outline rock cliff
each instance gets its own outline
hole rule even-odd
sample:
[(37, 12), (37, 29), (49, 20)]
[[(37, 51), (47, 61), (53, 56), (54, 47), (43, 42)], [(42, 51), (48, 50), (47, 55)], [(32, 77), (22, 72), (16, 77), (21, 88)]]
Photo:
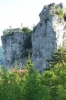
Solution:
[(66, 27), (66, 23), (65, 20), (66, 22), (64, 15), (65, 17), (65, 12), (66, 10), (63, 5), (64, 4), (57, 4), (53, 3), (45, 6), (44, 7), (40, 14), (39, 13), (40, 18), (40, 22), (37, 24), (35, 32), (32, 34), (32, 43), (33, 49), (32, 58), (34, 62), (37, 69), (41, 71), (45, 68), (46, 68), (47, 64), (47, 63), (46, 59), (50, 59), (51, 57), (51, 55), (55, 49), (59, 48), (59, 46), (63, 46), (65, 39), (64, 41), (65, 36), (63, 39), (64, 34), (66, 34), (65, 30), (66, 31), (65, 25)]
[[(46, 60), (46, 59), (50, 59), (51, 58), (51, 54), (53, 53), (55, 49), (60, 48), (58, 47), (63, 46), (65, 45), (66, 37), (66, 10), (62, 3), (58, 4), (53, 3), (45, 6), (44, 7), (42, 11), (41, 11), (39, 15), (40, 19), (40, 21), (37, 25), (33, 30), (32, 37), (32, 60), (35, 65), (34, 65), (37, 70), (42, 71), (43, 71), (44, 67), (45, 69), (47, 65), (48, 64)], [(14, 32), (13, 34), (5, 36), (2, 36), (2, 41), (4, 52), (5, 58), (5, 62), (7, 66), (8, 64), (7, 68), (8, 67), (13, 64), (14, 61), (16, 60), (20, 63), (24, 62), (24, 58), (25, 57), (21, 58), (21, 54), (25, 52), (22, 51), (24, 50), (23, 47), (25, 36), (26, 35), (21, 34), (18, 32)], [(30, 49), (29, 51), (31, 51)]]
[[(5, 65), (7, 68), (8, 69), (13, 66), (14, 68), (14, 64), (16, 60), (18, 62), (16, 63), (20, 66), (24, 64), (25, 64), (26, 56), (29, 54), (31, 54), (31, 47), (30, 49), (31, 45), (32, 44), (29, 44), (30, 41), (31, 43), (30, 39), (32, 38), (29, 39), (30, 36), (29, 34), (24, 34), (18, 31), (20, 31), (19, 27), (17, 31), (17, 29), (14, 29), (14, 32), (12, 34), (4, 35), (1, 37), (2, 42), (2, 46), (4, 50), (4, 59)], [(30, 45), (28, 48), (27, 45)], [(28, 39), (30, 40), (28, 41), (26, 40)], [(27, 42), (28, 42), (29, 43), (25, 43)]]

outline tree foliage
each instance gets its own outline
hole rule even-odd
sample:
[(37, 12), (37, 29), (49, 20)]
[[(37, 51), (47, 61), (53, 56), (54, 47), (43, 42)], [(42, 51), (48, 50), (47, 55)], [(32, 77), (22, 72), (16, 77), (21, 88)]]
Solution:
[(48, 67), (51, 68), (52, 67), (53, 68), (58, 62), (60, 64), (63, 60), (66, 61), (66, 48), (60, 48), (60, 49), (53, 51), (55, 52), (51, 55), (51, 59), (47, 59), (47, 60), (49, 63)]
[[(26, 62), (26, 64), (23, 68), (24, 72), (23, 70), (20, 74), (18, 74), (18, 70), (17, 66), (16, 68), (17, 64), (14, 69), (11, 69), (6, 72), (2, 70), (0, 70), (0, 100), (12, 100), (10, 99), (15, 100), (66, 100), (66, 57), (65, 59), (66, 51), (64, 50), (60, 50), (60, 51), (56, 51), (57, 53), (54, 53), (58, 55), (57, 60), (55, 57), (57, 56), (53, 56), (53, 58), (52, 62), (53, 62), (55, 63), (51, 63), (53, 67), (48, 70), (43, 72), (43, 73), (40, 74), (37, 70), (34, 69), (32, 62), (30, 58), (30, 56), (28, 56), (28, 58)], [(60, 54), (58, 54), (58, 52), (60, 52)], [(61, 55), (61, 59), (60, 57)]]

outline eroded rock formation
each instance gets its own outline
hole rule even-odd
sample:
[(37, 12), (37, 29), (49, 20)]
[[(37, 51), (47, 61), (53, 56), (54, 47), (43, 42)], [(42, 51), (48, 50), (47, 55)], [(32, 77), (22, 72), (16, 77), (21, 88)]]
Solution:
[[(65, 23), (66, 19), (66, 10), (62, 3), (58, 4), (53, 3), (45, 6), (44, 7), (42, 11), (41, 11), (39, 15), (40, 19), (40, 21), (34, 29), (33, 31), (32, 38), (32, 60), (35, 65), (34, 65), (37, 70), (42, 71), (43, 71), (44, 67), (45, 69), (47, 65), (47, 63), (46, 59), (50, 59), (51, 58), (51, 54), (53, 53), (55, 49), (59, 48), (59, 46), (61, 46), (65, 45), (66, 27), (66, 21)], [(21, 34), (18, 32), (13, 32), (15, 33), (10, 35), (4, 36), (2, 36), (2, 42), (4, 50), (5, 60), (6, 65), (8, 65), (8, 67), (13, 64), (14, 60), (18, 60), (19, 63), (23, 63), (24, 62), (23, 58), (24, 60), (24, 56), (22, 59), (21, 56), (23, 52), (22, 46), (24, 43), (25, 35)]]
[(32, 34), (32, 43), (33, 49), (32, 58), (35, 64), (36, 69), (40, 70), (41, 72), (45, 67), (46, 69), (47, 63), (46, 59), (50, 59), (51, 57), (51, 55), (55, 49), (59, 48), (59, 46), (63, 46), (64, 40), (63, 35), (66, 34), (65, 32), (66, 28), (65, 30), (66, 23), (64, 18), (64, 14), (66, 10), (65, 9), (63, 5), (64, 4), (58, 4), (58, 5), (54, 3), (50, 4), (45, 6), (44, 7), (40, 14), (39, 13), (40, 18), (40, 22), (37, 24), (35, 32)]

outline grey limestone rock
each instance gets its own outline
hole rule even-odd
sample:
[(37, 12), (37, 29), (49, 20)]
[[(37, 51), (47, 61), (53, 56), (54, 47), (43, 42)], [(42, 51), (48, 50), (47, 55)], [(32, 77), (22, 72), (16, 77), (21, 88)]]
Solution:
[[(62, 3), (58, 4), (52, 3), (51, 4), (44, 6), (43, 10), (41, 11), (39, 15), (40, 19), (40, 22), (38, 23), (34, 32), (32, 35), (32, 60), (34, 64), (34, 67), (41, 72), (43, 71), (43, 69), (47, 67), (48, 61), (47, 63), (46, 59), (51, 59), (51, 55), (54, 51), (56, 49), (60, 47), (58, 46), (64, 46), (66, 41), (66, 23), (64, 19), (64, 16), (63, 16), (66, 10)], [(19, 33), (20, 32), (16, 32), (12, 34), (7, 36), (2, 36), (2, 43), (4, 51), (5, 59), (5, 64), (7, 65), (7, 69), (10, 65), (12, 65), (15, 60), (16, 60), (20, 63), (18, 64), (22, 63), (23, 64), (25, 60), (24, 61), (24, 57), (21, 59), (20, 57), (23, 51), (23, 46), (25, 37), (24, 35)]]
[[(2, 45), (4, 50), (5, 64), (7, 68), (7, 69), (11, 67), (9, 66), (13, 66), (13, 64), (16, 60), (17, 61), (20, 63), (20, 61), (24, 60), (22, 58), (21, 60), (22, 51), (23, 47), (22, 46), (24, 42), (25, 35), (18, 32), (13, 32), (15, 33), (5, 36), (3, 36), (1, 37), (2, 41)], [(22, 63), (23, 63), (23, 62), (22, 61)]]
[(58, 4), (53, 3), (45, 6), (44, 7), (42, 11), (41, 11), (39, 15), (40, 17), (40, 22), (37, 24), (35, 32), (32, 34), (32, 44), (33, 50), (32, 55), (32, 59), (35, 65), (35, 68), (39, 70), (40, 71), (44, 71), (42, 70), (46, 68), (48, 63), (47, 60), (47, 59), (51, 59), (51, 54), (55, 51), (53, 50), (60, 48), (58, 47), (63, 46), (64, 40), (63, 36), (64, 34), (64, 29), (66, 22), (65, 23), (64, 18), (61, 18), (60, 15), (57, 14), (59, 10), (63, 11), (63, 13), (65, 9), (62, 3)]

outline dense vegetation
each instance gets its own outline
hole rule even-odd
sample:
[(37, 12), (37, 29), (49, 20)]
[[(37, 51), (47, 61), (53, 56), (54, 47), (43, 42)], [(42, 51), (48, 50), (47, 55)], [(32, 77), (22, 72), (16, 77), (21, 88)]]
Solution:
[(61, 50), (54, 51), (56, 52), (53, 54), (52, 61), (51, 60), (49, 61), (53, 63), (50, 63), (53, 67), (47, 70), (40, 74), (40, 73), (33, 68), (33, 66), (32, 62), (30, 58), (30, 56), (28, 56), (28, 58), (26, 62), (26, 64), (23, 68), (22, 73), (21, 70), (18, 74), (18, 67), (16, 64), (14, 69), (11, 69), (6, 72), (5, 70), (1, 69), (0, 70), (0, 100), (66, 100), (66, 51), (61, 49)]

